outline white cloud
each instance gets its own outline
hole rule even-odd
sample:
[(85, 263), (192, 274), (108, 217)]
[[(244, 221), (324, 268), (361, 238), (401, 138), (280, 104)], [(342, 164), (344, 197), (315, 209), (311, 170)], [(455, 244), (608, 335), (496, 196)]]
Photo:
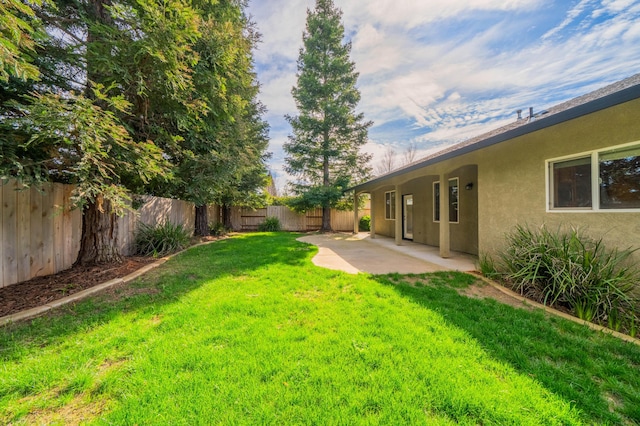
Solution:
[[(447, 1), (381, 0), (334, 0), (344, 12), (343, 19), (347, 32), (353, 36), (352, 58), (360, 75), (359, 86), (362, 96), (359, 108), (368, 120), (374, 120), (378, 140), (372, 140), (365, 148), (368, 152), (379, 153), (384, 151), (381, 141), (396, 141), (401, 152), (403, 144), (417, 142), (421, 150), (470, 138), (515, 119), (515, 110), (534, 107), (537, 111), (638, 72), (640, 57), (640, 0), (585, 0), (568, 5), (538, 0), (451, 0)], [(296, 61), (306, 18), (306, 9), (314, 6), (314, 0), (293, 0), (285, 4), (280, 0), (254, 0), (250, 7), (264, 40), (256, 56), (262, 88), (261, 98), (269, 110), (268, 118), (272, 125), (273, 166), (282, 172), (283, 156), (281, 150), (288, 131), (281, 116), (297, 113), (290, 92), (295, 83)], [(393, 128), (397, 122), (411, 123), (402, 129)]]
[(542, 2), (538, 0), (513, 0), (509, 1), (499, 0), (424, 0), (420, 1), (410, 0), (381, 0), (359, 1), (347, 0), (335, 2), (341, 7), (345, 14), (344, 20), (348, 24), (363, 22), (378, 22), (383, 25), (398, 26), (409, 29), (432, 22), (455, 17), (462, 14), (469, 14), (475, 11), (503, 11), (528, 10)]

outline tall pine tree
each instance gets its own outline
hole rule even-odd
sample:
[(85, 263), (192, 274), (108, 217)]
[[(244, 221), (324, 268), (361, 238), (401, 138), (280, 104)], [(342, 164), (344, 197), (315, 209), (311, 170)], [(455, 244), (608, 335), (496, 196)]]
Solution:
[(355, 70), (355, 65), (350, 59), (351, 43), (343, 44), (344, 27), (341, 21), (342, 13), (330, 0), (316, 0), (315, 10), (307, 10), (306, 30), (303, 34), (303, 47), (299, 53), (297, 86), (291, 90), (300, 115), (286, 117), (292, 127), (293, 131), (284, 147), (287, 154), (285, 170), (298, 180), (292, 184), (297, 199), (293, 205), (301, 210), (317, 207), (323, 208), (322, 231), (331, 231), (330, 210), (339, 204), (343, 196), (343, 190), (353, 184), (365, 179), (370, 173), (369, 161), (372, 155), (360, 153), (360, 148), (367, 142), (368, 130), (372, 123), (364, 120), (364, 115), (355, 111), (361, 96), (356, 86), (358, 74)]

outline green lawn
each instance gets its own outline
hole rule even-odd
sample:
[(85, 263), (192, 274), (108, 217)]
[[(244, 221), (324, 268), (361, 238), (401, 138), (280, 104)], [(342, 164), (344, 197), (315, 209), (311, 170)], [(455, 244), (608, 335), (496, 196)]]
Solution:
[(316, 248), (297, 242), (293, 234), (249, 234), (190, 249), (131, 285), (33, 321), (0, 329), (0, 424), (69, 424), (81, 422), (104, 424), (416, 424), (640, 424), (640, 348), (567, 321), (505, 306), (491, 300), (478, 300), (460, 296), (455, 289), (475, 282), (473, 277), (459, 273), (442, 273), (419, 276), (355, 276), (319, 268), (309, 262)]

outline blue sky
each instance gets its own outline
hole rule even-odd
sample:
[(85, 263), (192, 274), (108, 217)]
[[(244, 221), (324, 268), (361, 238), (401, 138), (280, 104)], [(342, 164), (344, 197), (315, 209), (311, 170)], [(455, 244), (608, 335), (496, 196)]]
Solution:
[[(374, 154), (373, 165), (380, 161), (386, 150), (393, 149), (400, 155), (411, 144), (416, 145), (419, 157), (516, 120), (517, 109), (539, 111), (640, 72), (640, 0), (586, 0), (578, 1), (517, 0), (333, 0), (343, 12), (346, 38), (352, 42), (351, 58), (360, 74), (358, 85), (362, 95), (358, 110), (374, 123), (369, 132), (369, 142), (363, 150)], [(260, 98), (268, 109), (266, 118), (270, 124), (270, 151), (274, 154), (269, 165), (280, 188), (289, 178), (283, 170), (285, 154), (282, 147), (291, 131), (283, 116), (298, 114), (290, 90), (296, 83), (296, 61), (301, 47), (307, 9), (314, 7), (315, 0), (252, 0), (248, 10), (263, 37), (255, 55), (256, 68), (262, 88)]]

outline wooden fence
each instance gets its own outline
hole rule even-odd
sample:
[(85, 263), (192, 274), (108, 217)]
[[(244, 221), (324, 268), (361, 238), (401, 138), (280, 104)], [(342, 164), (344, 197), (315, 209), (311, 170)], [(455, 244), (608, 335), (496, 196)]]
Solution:
[(73, 187), (60, 184), (45, 184), (41, 190), (33, 189), (22, 189), (18, 183), (12, 180), (8, 182), (4, 181), (0, 189), (0, 204), (2, 208), (0, 223), (0, 279), (0, 287), (24, 281), (36, 276), (52, 274), (68, 268), (75, 262), (79, 248), (82, 219), (80, 210), (70, 210), (70, 198)]
[[(72, 208), (71, 197), (74, 186), (48, 183), (41, 188), (22, 189), (17, 181), (0, 181), (0, 287), (22, 282), (38, 276), (53, 274), (69, 268), (73, 265), (79, 252), (82, 223), (81, 211)], [(184, 226), (193, 233), (195, 219), (194, 204), (178, 200), (145, 196), (142, 207), (119, 218), (118, 229), (118, 240), (121, 253), (125, 255), (131, 254), (134, 235), (140, 223), (151, 225), (168, 222)], [(323, 213), (318, 209), (300, 215), (283, 206), (270, 206), (259, 210), (232, 208), (232, 229), (239, 231), (254, 231), (268, 216), (279, 218), (283, 231), (312, 231), (320, 229)], [(337, 231), (353, 231), (353, 212), (343, 211), (332, 211), (332, 228)], [(210, 224), (221, 221), (219, 207), (210, 206), (208, 213)], [(359, 217), (370, 213), (367, 208), (359, 210)]]
[[(253, 231), (257, 230), (259, 225), (268, 217), (276, 217), (280, 222), (282, 230), (289, 231), (299, 231), (303, 232), (320, 230), (322, 223), (322, 209), (317, 209), (311, 210), (303, 214), (301, 214), (291, 211), (287, 206), (270, 206), (260, 209), (232, 208), (231, 218), (232, 226), (235, 231)], [(331, 215), (331, 223), (334, 231), (353, 231), (354, 227), (353, 211), (342, 211), (332, 210)], [(369, 207), (364, 209), (359, 209), (359, 218), (370, 213)]]
[[(18, 183), (14, 181), (4, 182), (0, 188), (0, 287), (22, 282), (34, 277), (53, 274), (69, 268), (73, 265), (79, 252), (82, 223), (81, 210), (71, 208), (71, 196), (74, 186), (68, 185), (47, 183), (40, 189), (21, 189)], [(143, 197), (144, 203), (139, 210), (131, 212), (119, 218), (118, 229), (118, 238), (121, 254), (130, 255), (135, 231), (140, 222), (151, 224), (169, 222), (181, 224), (193, 232), (195, 217), (193, 203), (157, 197)]]

